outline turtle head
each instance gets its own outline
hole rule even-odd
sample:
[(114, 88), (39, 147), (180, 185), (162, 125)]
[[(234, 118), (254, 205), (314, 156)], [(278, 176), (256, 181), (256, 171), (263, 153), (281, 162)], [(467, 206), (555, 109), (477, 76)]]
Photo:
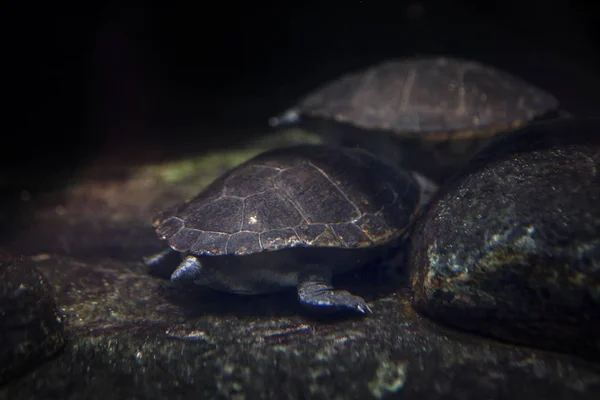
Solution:
[(298, 111), (295, 109), (290, 109), (279, 115), (274, 117), (269, 118), (268, 122), (271, 127), (276, 127), (280, 125), (284, 125), (297, 123), (300, 119)]

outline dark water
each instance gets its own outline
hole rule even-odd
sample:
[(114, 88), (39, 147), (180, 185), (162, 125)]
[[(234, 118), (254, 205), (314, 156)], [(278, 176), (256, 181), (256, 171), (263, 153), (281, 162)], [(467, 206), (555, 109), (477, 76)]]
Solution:
[(434, 0), (389, 2), (349, 1), (343, 7), (299, 2), (247, 5), (211, 4), (209, 9), (180, 6), (150, 7), (138, 1), (108, 2), (94, 8), (46, 6), (32, 10), (20, 5), (9, 11), (7, 58), (10, 108), (6, 122), (15, 127), (6, 131), (20, 144), (5, 156), (2, 166), (34, 169), (39, 165), (57, 165), (69, 160), (80, 161), (97, 151), (113, 151), (118, 148), (135, 155), (153, 142), (185, 142), (200, 150), (210, 145), (227, 146), (238, 142), (254, 131), (265, 129), (265, 120), (314, 87), (345, 72), (390, 58), (431, 53), (441, 53), (478, 59), (509, 70), (554, 93), (568, 109), (583, 115), (593, 114), (599, 103), (600, 80), (596, 74), (598, 59), (592, 13), (576, 3), (527, 1), (489, 2)]

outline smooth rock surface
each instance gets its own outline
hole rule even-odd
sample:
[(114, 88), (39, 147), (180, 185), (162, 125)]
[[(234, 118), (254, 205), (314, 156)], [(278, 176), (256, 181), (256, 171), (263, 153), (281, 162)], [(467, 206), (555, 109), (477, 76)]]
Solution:
[(417, 223), (410, 252), (415, 306), (433, 319), (455, 326), (487, 334), (511, 342), (576, 353), (596, 361), (600, 360), (600, 173), (600, 120), (566, 120), (532, 125), (484, 150), (440, 193), (423, 218)]

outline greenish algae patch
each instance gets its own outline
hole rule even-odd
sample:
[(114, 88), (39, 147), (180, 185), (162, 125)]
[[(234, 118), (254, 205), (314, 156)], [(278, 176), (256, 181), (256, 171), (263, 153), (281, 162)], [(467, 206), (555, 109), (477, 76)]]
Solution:
[(210, 180), (214, 179), (224, 171), (234, 167), (257, 155), (265, 149), (242, 149), (217, 152), (194, 158), (171, 162), (156, 166), (148, 167), (151, 168), (158, 168), (158, 176), (168, 183), (176, 183), (187, 179), (195, 175), (200, 175)]
[(230, 169), (235, 167), (265, 151), (278, 147), (300, 144), (317, 144), (322, 143), (322, 139), (315, 134), (296, 128), (274, 134), (264, 135), (249, 143), (245, 147), (241, 147), (218, 151), (191, 158), (143, 166), (137, 169), (135, 175), (139, 179), (151, 177), (169, 186), (174, 183), (190, 189), (186, 196), (192, 196)]

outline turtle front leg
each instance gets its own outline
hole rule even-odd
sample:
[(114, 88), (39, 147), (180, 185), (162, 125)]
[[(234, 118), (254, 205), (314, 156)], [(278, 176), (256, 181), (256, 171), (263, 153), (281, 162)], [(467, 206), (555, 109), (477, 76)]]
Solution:
[(331, 277), (318, 274), (302, 274), (299, 276), (298, 289), (298, 294), (299, 300), (303, 305), (311, 307), (322, 307), (343, 309), (347, 309), (358, 312), (362, 314), (373, 313), (363, 298), (352, 294), (344, 290), (335, 290), (332, 286), (331, 281)]
[(196, 283), (200, 281), (202, 276), (202, 266), (199, 260), (194, 256), (189, 255), (181, 262), (177, 268), (172, 274), (170, 278), (172, 282), (177, 283)]

